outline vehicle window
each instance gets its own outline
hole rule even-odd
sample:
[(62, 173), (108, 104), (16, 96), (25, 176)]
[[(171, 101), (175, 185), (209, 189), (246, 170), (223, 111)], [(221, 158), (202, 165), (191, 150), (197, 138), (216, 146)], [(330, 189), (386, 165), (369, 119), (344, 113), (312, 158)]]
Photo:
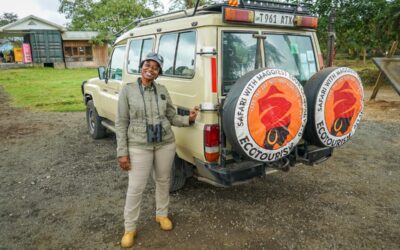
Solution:
[(130, 44), (129, 48), (128, 57), (128, 73), (139, 73), (140, 53), (142, 42), (142, 40), (133, 40)]
[(176, 55), (175, 70), (174, 74), (189, 77), (193, 77), (194, 75), (195, 48), (195, 32), (186, 32), (180, 34), (179, 37), (177, 51)]
[(195, 48), (196, 39), (196, 35), (194, 31), (189, 32), (173, 33), (163, 35), (160, 39), (159, 51), (157, 52), (164, 58), (163, 75), (170, 75), (181, 76), (190, 78), (194, 76)]
[(139, 73), (140, 71), (140, 63), (142, 59), (143, 58), (150, 52), (152, 51), (153, 45), (153, 39), (143, 39), (145, 40), (139, 39), (141, 40), (135, 40), (131, 41), (129, 48), (128, 57), (128, 73)]
[(169, 33), (171, 34), (166, 34), (161, 37), (160, 40), (159, 51), (158, 53), (164, 58), (163, 73), (165, 75), (173, 75), (174, 59), (178, 34), (176, 33)]
[(253, 37), (253, 33), (224, 32), (222, 38), (223, 42), (222, 51), (222, 63), (223, 67), (222, 71), (223, 85), (223, 93), (229, 92), (230, 88), (234, 84), (236, 80), (246, 73), (250, 71), (255, 69), (255, 65), (256, 47), (257, 40)]
[(307, 36), (276, 34), (268, 34), (264, 44), (265, 48), (266, 67), (279, 68), (285, 70), (296, 77), (303, 85), (313, 74), (317, 72), (317, 67), (313, 48), (311, 38)]
[(114, 51), (113, 51), (110, 65), (109, 70), (109, 79), (122, 80), (122, 72), (124, 56), (125, 46), (117, 46), (119, 47), (115, 47)]

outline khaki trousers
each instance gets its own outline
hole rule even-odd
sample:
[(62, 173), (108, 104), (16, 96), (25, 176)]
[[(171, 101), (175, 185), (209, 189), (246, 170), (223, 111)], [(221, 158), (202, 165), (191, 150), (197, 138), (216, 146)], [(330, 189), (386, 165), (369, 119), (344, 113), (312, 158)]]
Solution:
[(154, 150), (149, 150), (137, 148), (129, 148), (129, 153), (131, 164), (131, 169), (128, 173), (129, 177), (129, 181), (124, 212), (125, 226), (125, 231), (132, 231), (136, 229), (136, 224), (139, 217), (142, 197), (142, 194), (145, 189), (149, 175), (154, 169), (153, 178), (156, 184), (156, 189), (155, 193), (156, 197), (156, 215), (167, 216), (168, 212), (171, 169), (175, 155), (176, 149), (175, 143), (171, 143)]

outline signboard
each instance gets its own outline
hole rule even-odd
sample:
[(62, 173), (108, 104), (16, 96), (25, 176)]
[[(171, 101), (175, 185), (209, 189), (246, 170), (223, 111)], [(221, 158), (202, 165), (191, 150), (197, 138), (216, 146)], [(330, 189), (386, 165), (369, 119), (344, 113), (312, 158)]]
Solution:
[(28, 43), (23, 43), (22, 47), (23, 55), (23, 62), (26, 63), (32, 63), (32, 58), (30, 44)]
[(395, 90), (400, 96), (400, 58), (398, 57), (393, 57), (391, 58), (373, 58), (373, 61), (378, 67), (387, 77)]
[(20, 48), (15, 48), (13, 49), (14, 53), (14, 59), (15, 57), (14, 61), (17, 62), (22, 62), (23, 60), (23, 56), (22, 49)]

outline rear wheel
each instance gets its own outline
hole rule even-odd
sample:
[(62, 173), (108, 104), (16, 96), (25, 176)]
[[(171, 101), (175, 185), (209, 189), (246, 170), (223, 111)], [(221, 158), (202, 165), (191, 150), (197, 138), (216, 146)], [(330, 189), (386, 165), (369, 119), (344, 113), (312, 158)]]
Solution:
[(101, 123), (102, 119), (98, 114), (92, 100), (87, 101), (86, 113), (87, 125), (88, 125), (89, 133), (94, 139), (98, 139), (103, 138), (106, 136), (106, 129)]
[(183, 188), (184, 185), (187, 177), (184, 164), (184, 161), (177, 156), (176, 154), (175, 157), (171, 171), (170, 188), (170, 192), (174, 192), (182, 188)]

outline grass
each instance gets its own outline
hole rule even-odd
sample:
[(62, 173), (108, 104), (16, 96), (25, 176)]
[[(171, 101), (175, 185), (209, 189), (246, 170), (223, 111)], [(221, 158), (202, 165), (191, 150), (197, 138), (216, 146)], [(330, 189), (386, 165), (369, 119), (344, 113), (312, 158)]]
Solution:
[(25, 68), (23, 69), (18, 69), (0, 70), (0, 84), (10, 96), (12, 101), (12, 106), (28, 108), (32, 110), (60, 112), (69, 111), (83, 111), (85, 107), (82, 99), (81, 86), (82, 81), (91, 78), (96, 77), (97, 73), (96, 69), (89, 69), (85, 68), (77, 69), (64, 69), (42, 68)]
[[(0, 70), (0, 84), (11, 97), (13, 106), (28, 108), (32, 110), (61, 112), (70, 111), (82, 111), (86, 108), (83, 103), (81, 91), (81, 85), (82, 81), (97, 76), (97, 70), (84, 68), (76, 69), (31, 68), (20, 69)], [(370, 59), (365, 66), (362, 61), (352, 60), (335, 60), (335, 66), (347, 66), (357, 71), (363, 81), (364, 85), (374, 85), (379, 72), (377, 68)]]
[[(335, 66), (343, 66), (348, 67), (356, 71), (360, 77), (365, 87), (366, 86), (373, 86), (375, 83), (377, 79), (379, 74), (379, 70), (376, 65), (372, 62), (372, 59), (367, 60), (365, 65), (362, 61), (363, 60), (346, 60), (343, 59), (339, 60), (335, 60)], [(386, 78), (385, 81), (387, 81)]]

